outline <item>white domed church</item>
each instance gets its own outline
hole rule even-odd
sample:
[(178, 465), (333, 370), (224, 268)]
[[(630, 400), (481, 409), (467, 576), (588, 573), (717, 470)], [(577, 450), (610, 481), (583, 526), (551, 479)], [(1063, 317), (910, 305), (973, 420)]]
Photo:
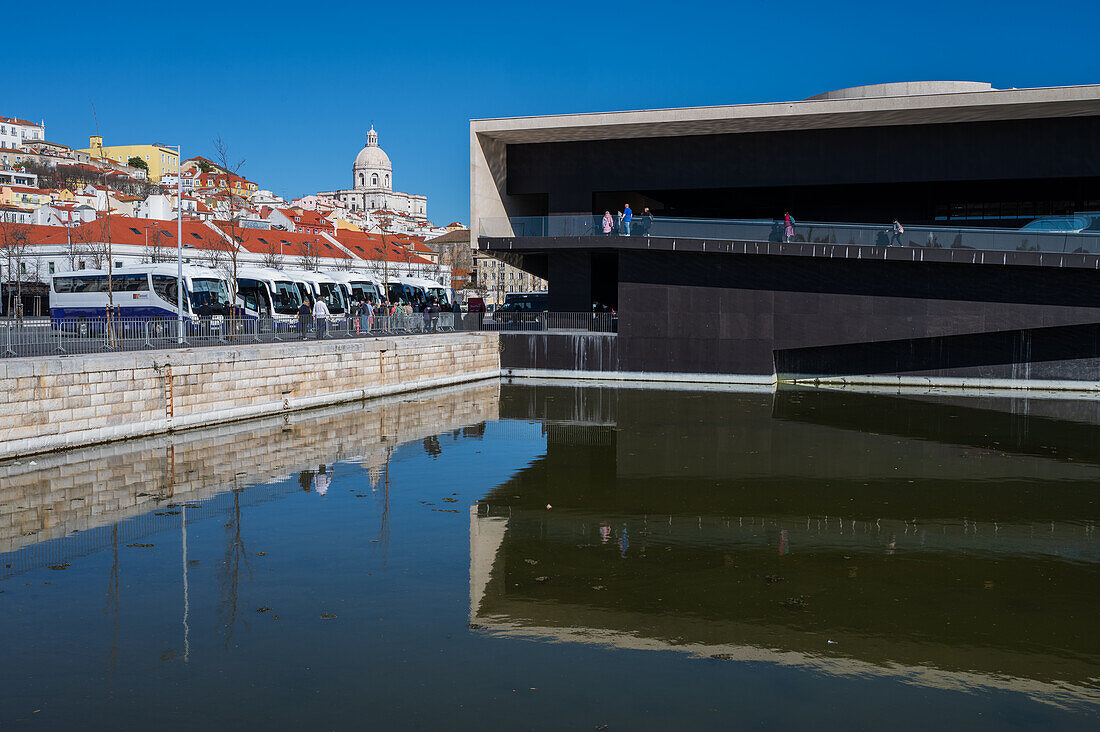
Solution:
[(378, 144), (378, 135), (372, 124), (366, 144), (358, 153), (353, 164), (352, 175), (352, 188), (328, 192), (320, 192), (317, 196), (329, 196), (343, 203), (350, 211), (365, 212), (387, 210), (412, 219), (426, 220), (427, 196), (392, 191), (392, 165), (388, 156)]

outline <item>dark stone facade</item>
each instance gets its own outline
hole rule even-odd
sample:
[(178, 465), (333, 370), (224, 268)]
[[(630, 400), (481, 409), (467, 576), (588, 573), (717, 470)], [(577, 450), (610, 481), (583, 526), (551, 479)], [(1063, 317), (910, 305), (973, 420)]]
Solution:
[[(841, 247), (780, 246), (786, 251), (769, 254), (736, 253), (736, 243), (721, 251), (705, 252), (701, 242), (662, 242), (609, 237), (598, 254), (581, 249), (586, 242), (574, 240), (557, 249), (546, 239), (486, 240), (490, 250), (506, 241), (513, 252), (536, 246), (549, 259), (552, 310), (584, 310), (593, 271), (585, 260), (613, 252), (617, 260), (618, 333), (613, 350), (600, 351), (599, 370), (801, 377), (876, 375), (1099, 381), (1100, 377), (1100, 277), (1094, 255), (1044, 255), (1037, 253), (984, 253), (935, 250), (922, 262), (906, 248)], [(504, 363), (509, 367), (578, 369), (578, 355), (562, 340), (551, 346), (553, 336), (506, 336)], [(564, 282), (554, 277), (555, 271), (571, 274)]]

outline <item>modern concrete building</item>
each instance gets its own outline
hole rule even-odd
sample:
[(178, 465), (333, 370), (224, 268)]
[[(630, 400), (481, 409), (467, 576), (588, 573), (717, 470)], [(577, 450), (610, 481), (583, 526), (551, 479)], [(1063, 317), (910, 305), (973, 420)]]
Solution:
[(921, 82), (845, 89), (791, 102), (471, 121), (471, 220), (476, 237), (479, 218), (616, 211), (628, 200), (637, 212), (648, 205), (656, 214), (713, 218), (777, 218), (790, 209), (800, 220), (888, 222), (894, 215), (909, 223), (960, 222), (1008, 225), (1040, 215), (1100, 208), (1100, 136), (1096, 135), (1100, 107), (1100, 85), (1050, 88), (994, 90), (987, 84), (964, 82)]
[[(1100, 287), (1100, 234), (1014, 231), (1037, 217), (1100, 210), (1100, 85), (1002, 90), (974, 82), (919, 82), (844, 89), (793, 102), (471, 121), (471, 230), (479, 248), (549, 281), (551, 310), (584, 311), (596, 302), (618, 308), (618, 337), (599, 346), (600, 361), (607, 370), (725, 375), (761, 382), (782, 378), (945, 378), (1100, 382)], [(623, 210), (628, 203), (635, 213), (633, 236), (619, 225), (603, 237), (598, 217)], [(790, 229), (769, 223), (789, 211), (799, 223)], [(652, 209), (653, 222), (637, 219), (645, 208)], [(904, 233), (891, 230), (895, 216), (904, 224)]]

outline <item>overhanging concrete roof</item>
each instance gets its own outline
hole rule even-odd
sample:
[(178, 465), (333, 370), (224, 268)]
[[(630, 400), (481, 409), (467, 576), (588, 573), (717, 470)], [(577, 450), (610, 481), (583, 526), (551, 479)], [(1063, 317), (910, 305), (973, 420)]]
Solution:
[(944, 123), (1100, 115), (1100, 85), (1073, 86), (837, 99), (814, 99), (788, 102), (664, 109), (471, 120), (471, 132), (509, 144), (757, 132), (764, 131)]

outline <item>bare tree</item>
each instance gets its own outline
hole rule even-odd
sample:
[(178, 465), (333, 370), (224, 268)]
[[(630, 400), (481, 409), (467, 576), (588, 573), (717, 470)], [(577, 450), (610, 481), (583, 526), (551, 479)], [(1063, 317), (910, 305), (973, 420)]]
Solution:
[[(221, 231), (208, 230), (203, 233), (203, 246), (200, 258), (206, 265), (212, 267), (228, 279), (233, 271), (231, 252), (231, 246), (226, 240)], [(235, 277), (233, 277), (234, 291), (234, 302), (235, 300)]]
[(223, 178), (225, 182), (225, 198), (228, 208), (228, 231), (229, 239), (226, 243), (227, 266), (230, 291), (230, 303), (235, 304), (237, 296), (237, 276), (239, 256), (243, 249), (243, 232), (240, 225), (241, 211), (232, 189), (232, 178), (238, 174), (245, 164), (245, 160), (233, 161), (226, 143), (219, 136), (214, 142), (214, 164), (224, 173), (215, 178)]
[(66, 211), (66, 220), (64, 224), (66, 231), (65, 256), (68, 262), (70, 271), (77, 271), (77, 262), (87, 254), (87, 248), (84, 242), (83, 243), (78, 233), (83, 229), (82, 222), (78, 223), (75, 228), (73, 224), (73, 216), (71, 211)]
[[(17, 317), (22, 316), (22, 283), (26, 273), (30, 242), (30, 229), (28, 225), (10, 220), (4, 213), (0, 211), (0, 247), (2, 247), (7, 273), (7, 286), (8, 313)], [(14, 284), (14, 300), (12, 290)]]
[(267, 237), (262, 240), (267, 242), (261, 253), (261, 266), (274, 269), (281, 269), (283, 265), (284, 259), (281, 249), (282, 245), (281, 242), (268, 241), (274, 237)]
[(168, 248), (163, 245), (165, 238), (165, 232), (158, 223), (157, 225), (147, 225), (144, 230), (145, 236), (145, 245), (143, 255), (143, 261), (151, 263), (167, 262), (175, 259), (175, 256), (170, 256)]
[(298, 265), (303, 269), (310, 271), (318, 271), (320, 263), (320, 257), (318, 243), (316, 239), (311, 239), (303, 242), (301, 248), (301, 253), (298, 259)]

